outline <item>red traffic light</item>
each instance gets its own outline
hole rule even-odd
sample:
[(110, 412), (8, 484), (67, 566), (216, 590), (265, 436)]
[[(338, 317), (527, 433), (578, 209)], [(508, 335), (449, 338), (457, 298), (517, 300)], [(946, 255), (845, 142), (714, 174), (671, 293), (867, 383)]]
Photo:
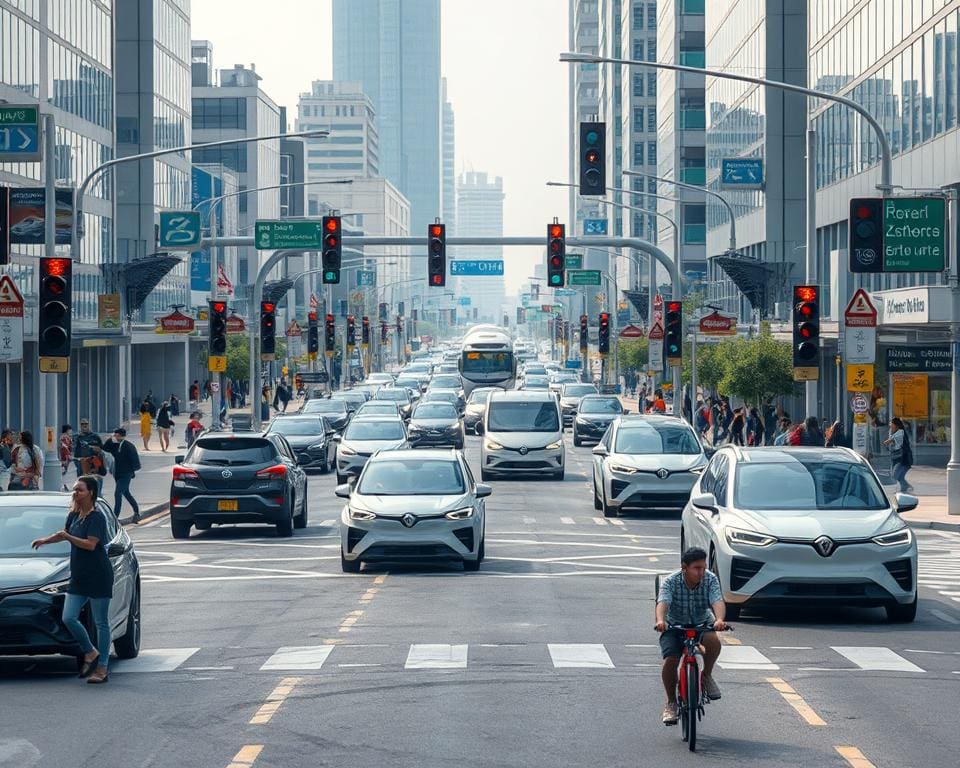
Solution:
[(591, 149), (586, 152), (585, 158), (586, 162), (592, 164), (596, 164), (599, 160), (599, 154), (595, 149)]
[(672, 301), (667, 303), (667, 312), (681, 312), (682, 308), (682, 303), (678, 301)]
[(861, 205), (856, 208), (855, 213), (855, 217), (859, 219), (866, 219), (871, 218), (873, 212), (869, 206)]
[(605, 312), (601, 312), (599, 316), (599, 321), (602, 326), (609, 324), (609, 313)]
[(46, 271), (48, 275), (57, 276), (62, 276), (70, 274), (72, 264), (70, 259), (66, 258), (48, 258), (42, 262), (45, 266)]
[(334, 321), (334, 315), (332, 314), (326, 314), (325, 318), (325, 322), (328, 323), (333, 323)]
[(435, 285), (442, 285), (443, 277), (444, 276), (436, 274), (432, 276), (432, 283)]
[(328, 232), (337, 232), (340, 227), (340, 221), (338, 217), (326, 217), (325, 225)]
[(794, 297), (796, 301), (811, 302), (816, 302), (818, 298), (818, 286), (795, 286), (794, 291)]
[(318, 318), (318, 313), (312, 311), (308, 313), (308, 320), (312, 322), (316, 322)]
[(262, 312), (270, 313), (274, 312), (275, 308), (274, 304), (270, 302), (262, 302), (261, 305)]
[(212, 308), (215, 313), (226, 313), (226, 303), (224, 302), (217, 301), (212, 303)]
[(430, 226), (430, 235), (433, 237), (441, 237), (443, 233), (443, 226), (441, 225), (435, 224)]
[(562, 238), (564, 233), (563, 232), (563, 226), (559, 224), (554, 224), (550, 226), (550, 238)]

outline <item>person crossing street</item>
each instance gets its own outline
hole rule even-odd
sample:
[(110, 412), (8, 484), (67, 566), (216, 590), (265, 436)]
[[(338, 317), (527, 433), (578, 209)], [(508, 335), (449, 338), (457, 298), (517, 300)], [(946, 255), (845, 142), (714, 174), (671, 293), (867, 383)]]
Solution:
[(139, 522), (140, 518), (138, 502), (131, 493), (130, 486), (136, 472), (142, 469), (138, 451), (134, 445), (126, 439), (126, 430), (122, 427), (117, 427), (113, 432), (112, 436), (104, 442), (103, 449), (114, 457), (114, 465), (113, 472), (116, 484), (114, 510), (115, 516), (120, 519), (120, 511), (123, 498), (126, 498), (133, 510), (133, 522)]

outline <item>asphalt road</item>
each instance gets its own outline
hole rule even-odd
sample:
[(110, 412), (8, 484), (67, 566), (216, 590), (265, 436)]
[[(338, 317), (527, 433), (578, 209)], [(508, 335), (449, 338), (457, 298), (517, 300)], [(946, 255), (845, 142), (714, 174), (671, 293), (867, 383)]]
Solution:
[[(310, 527), (285, 540), (256, 527), (218, 528), (175, 543), (165, 518), (132, 532), (143, 563), (143, 651), (137, 660), (114, 663), (109, 685), (90, 687), (74, 677), (72, 659), (0, 659), (0, 767), (97, 766), (248, 768), (336, 766), (501, 767), (738, 765), (743, 766), (956, 766), (960, 742), (954, 723), (960, 699), (960, 534), (920, 530), (922, 591), (918, 620), (910, 626), (888, 625), (881, 610), (792, 611), (740, 620), (724, 647), (717, 676), (724, 698), (708, 706), (700, 731), (698, 755), (689, 754), (677, 728), (662, 727), (657, 637), (652, 628), (654, 575), (678, 567), (678, 520), (630, 517), (609, 521), (595, 515), (589, 486), (590, 448), (570, 447), (565, 481), (498, 481), (487, 504), (486, 560), (478, 574), (466, 574), (458, 567), (366, 567), (358, 576), (340, 573), (333, 476), (310, 476)], [(478, 461), (478, 438), (468, 438), (468, 459)]]

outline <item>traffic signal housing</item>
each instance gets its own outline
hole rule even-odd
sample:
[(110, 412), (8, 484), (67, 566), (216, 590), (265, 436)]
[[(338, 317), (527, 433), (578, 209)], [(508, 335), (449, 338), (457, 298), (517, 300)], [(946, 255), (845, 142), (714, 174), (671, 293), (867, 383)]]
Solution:
[(580, 320), (580, 329), (579, 346), (581, 353), (585, 355), (588, 348), (589, 332), (589, 320), (587, 315), (581, 315)]
[(381, 344), (385, 344), (388, 340), (388, 336), (389, 328), (388, 324), (384, 319), (380, 323), (380, 338)]
[(579, 195), (584, 196), (601, 196), (605, 194), (606, 181), (605, 176), (605, 123), (599, 122), (580, 122), (580, 134)]
[(361, 342), (363, 347), (368, 347), (370, 342), (370, 322), (368, 316), (363, 316), (361, 326)]
[(221, 357), (226, 355), (227, 341), (227, 328), (226, 324), (227, 314), (227, 305), (225, 301), (214, 300), (209, 302), (208, 322), (209, 328), (209, 355), (215, 357)]
[(793, 357), (794, 379), (798, 381), (814, 381), (818, 379), (821, 354), (820, 343), (820, 326), (819, 287), (815, 285), (799, 285), (794, 287), (793, 320)]
[(332, 357), (335, 351), (335, 318), (333, 314), (326, 314), (325, 318), (324, 337), (324, 348), (326, 356)]
[(72, 297), (72, 262), (70, 258), (58, 257), (40, 257), (39, 315), (38, 343), (39, 347), (39, 371), (46, 373), (69, 373), (72, 327), (71, 311)]
[(428, 230), (428, 284), (433, 287), (445, 287), (447, 266), (446, 259), (445, 225), (438, 222), (429, 225)]
[(664, 353), (668, 366), (678, 366), (682, 364), (683, 324), (682, 301), (667, 301), (665, 307), (664, 326)]
[(554, 335), (555, 341), (560, 342), (563, 337), (563, 326), (564, 322), (561, 315), (557, 314), (554, 321)]
[(599, 315), (598, 338), (598, 350), (601, 355), (605, 355), (609, 354), (610, 348), (610, 316), (608, 312), (601, 312)]
[(883, 271), (883, 200), (879, 198), (853, 198), (850, 202), (850, 216), (848, 225), (849, 237), (849, 270), (854, 273), (877, 273)]
[(516, 325), (525, 324), (525, 311), (523, 307), (516, 307)]
[(312, 311), (308, 313), (308, 339), (307, 343), (308, 355), (311, 360), (315, 360), (319, 351), (319, 324), (317, 312)]
[(341, 216), (324, 216), (322, 220), (323, 237), (322, 260), (322, 284), (339, 284), (342, 258), (341, 221)]
[(346, 343), (349, 348), (353, 348), (356, 344), (355, 331), (355, 321), (354, 316), (348, 315), (346, 319)]
[(552, 289), (565, 286), (565, 225), (554, 222), (547, 225), (548, 251), (547, 278), (548, 284)]
[(262, 361), (271, 361), (276, 359), (276, 318), (275, 313), (276, 307), (275, 303), (263, 301), (260, 306), (260, 345), (261, 353), (260, 357)]

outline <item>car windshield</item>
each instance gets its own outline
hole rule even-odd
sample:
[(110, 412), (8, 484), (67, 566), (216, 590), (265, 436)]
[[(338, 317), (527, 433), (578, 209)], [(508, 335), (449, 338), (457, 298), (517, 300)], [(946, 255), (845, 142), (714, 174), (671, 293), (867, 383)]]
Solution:
[(622, 412), (622, 406), (617, 398), (595, 398), (587, 397), (580, 401), (579, 410), (580, 414), (618, 414)]
[(186, 457), (187, 463), (223, 466), (236, 466), (272, 462), (276, 456), (276, 450), (270, 441), (260, 438), (207, 437), (196, 442)]
[(673, 454), (694, 455), (701, 452), (701, 447), (693, 431), (689, 428), (681, 425), (647, 424), (620, 428), (617, 433), (614, 452), (626, 454), (643, 455)]
[(548, 379), (544, 376), (528, 376), (524, 378), (524, 387), (528, 389), (535, 388), (548, 388)]
[(272, 433), (277, 433), (288, 436), (301, 436), (320, 435), (324, 434), (325, 429), (320, 418), (310, 419), (301, 419), (279, 418), (272, 423), (269, 431)]
[(554, 403), (537, 401), (526, 402), (522, 401), (502, 401), (492, 403), (488, 408), (488, 432), (555, 432), (560, 430), (557, 407)]
[(490, 389), (475, 389), (471, 394), (468, 402), (474, 404), (485, 403), (488, 396), (491, 391), (497, 391)]
[(890, 505), (872, 473), (864, 466), (847, 462), (829, 461), (791, 461), (780, 463), (741, 463), (736, 467), (735, 502), (737, 507), (749, 510), (793, 510), (805, 515), (814, 509), (880, 510)]
[(446, 419), (453, 421), (458, 420), (458, 413), (455, 407), (449, 404), (441, 402), (428, 402), (420, 405), (415, 409), (414, 416), (415, 419)]
[(63, 529), (68, 512), (66, 498), (61, 506), (42, 507), (32, 506), (14, 506), (8, 503), (0, 507), (0, 557), (22, 557), (34, 555), (40, 557), (66, 557), (70, 555), (70, 543), (65, 541), (45, 546), (38, 551), (31, 548), (32, 541)]
[(342, 414), (346, 413), (346, 407), (342, 400), (318, 399), (307, 401), (303, 408), (303, 412), (308, 413), (319, 413)]
[(580, 397), (589, 394), (596, 394), (596, 389), (592, 385), (576, 384), (568, 384), (563, 387), (562, 392), (562, 397)]
[(524, 370), (524, 376), (539, 375), (547, 375), (546, 369), (542, 367), (526, 367)]
[(380, 391), (376, 394), (375, 399), (401, 402), (405, 403), (409, 401), (409, 394), (406, 389), (385, 389)]
[(419, 379), (413, 378), (398, 378), (395, 383), (395, 387), (404, 387), (414, 389), (419, 389)]
[(436, 389), (458, 389), (461, 387), (462, 383), (459, 375), (439, 375), (433, 377), (430, 382), (430, 387)]
[(354, 420), (349, 424), (344, 439), (348, 441), (385, 440), (400, 440), (404, 438), (404, 432), (400, 421), (374, 421)]
[(407, 495), (411, 496), (432, 495), (458, 495), (466, 492), (464, 477), (459, 463), (455, 461), (439, 460), (400, 460), (384, 459), (370, 462), (363, 473), (358, 489), (359, 494), (376, 495)]
[(356, 413), (360, 414), (379, 413), (391, 415), (397, 414), (397, 407), (394, 402), (380, 401), (373, 401), (363, 404)]

